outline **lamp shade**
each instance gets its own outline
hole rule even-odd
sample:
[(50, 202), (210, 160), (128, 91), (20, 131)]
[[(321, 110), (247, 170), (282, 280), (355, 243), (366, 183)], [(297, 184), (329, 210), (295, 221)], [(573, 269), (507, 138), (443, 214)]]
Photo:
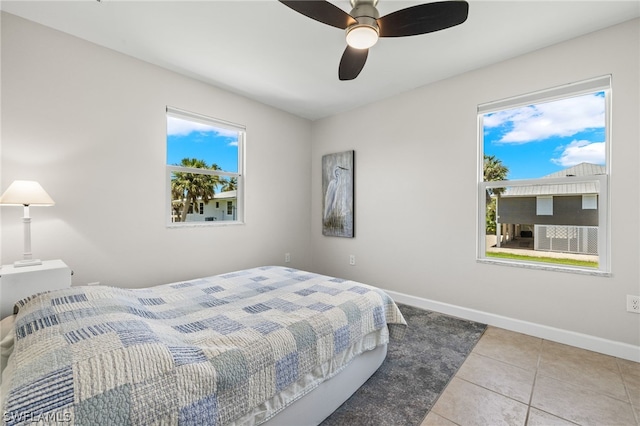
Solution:
[(30, 205), (39, 206), (51, 206), (56, 204), (37, 181), (15, 180), (0, 197), (0, 204), (5, 205), (21, 205), (26, 206)]

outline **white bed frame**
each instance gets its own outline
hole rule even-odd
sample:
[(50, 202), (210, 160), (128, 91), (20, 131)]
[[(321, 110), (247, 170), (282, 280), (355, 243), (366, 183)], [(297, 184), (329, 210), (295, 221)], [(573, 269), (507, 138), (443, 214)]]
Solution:
[(382, 364), (387, 354), (387, 345), (381, 345), (372, 350), (367, 351), (358, 356), (343, 370), (331, 378), (323, 382), (315, 389), (291, 404), (281, 412), (262, 424), (268, 426), (305, 426), (318, 425), (346, 401), (357, 389), (361, 387)]

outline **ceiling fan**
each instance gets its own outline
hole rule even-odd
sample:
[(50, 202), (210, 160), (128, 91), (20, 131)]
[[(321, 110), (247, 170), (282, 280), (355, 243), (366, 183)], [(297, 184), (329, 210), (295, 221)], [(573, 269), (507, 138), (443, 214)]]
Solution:
[(461, 24), (468, 18), (468, 2), (461, 0), (443, 1), (423, 4), (403, 9), (380, 17), (376, 7), (378, 0), (350, 0), (352, 11), (348, 14), (338, 7), (326, 1), (304, 0), (279, 0), (280, 2), (303, 15), (325, 24), (346, 30), (346, 36), (347, 46), (342, 56), (339, 67), (339, 80), (353, 80), (358, 76), (366, 62), (369, 48), (375, 44), (379, 37), (402, 37), (423, 34), (441, 30)]

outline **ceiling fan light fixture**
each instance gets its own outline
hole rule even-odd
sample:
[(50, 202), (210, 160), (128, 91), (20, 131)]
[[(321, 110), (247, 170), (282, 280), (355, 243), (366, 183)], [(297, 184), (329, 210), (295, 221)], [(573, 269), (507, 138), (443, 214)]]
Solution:
[(348, 45), (356, 49), (367, 49), (375, 45), (379, 37), (378, 29), (368, 24), (357, 24), (351, 26), (347, 29), (346, 40)]
[(355, 79), (365, 65), (370, 48), (375, 45), (379, 37), (404, 37), (425, 34), (446, 29), (464, 23), (468, 17), (469, 5), (466, 0), (441, 0), (408, 7), (392, 12), (381, 17), (376, 7), (378, 0), (350, 0), (352, 9), (349, 14), (341, 8), (326, 0), (303, 1), (297, 0), (278, 0), (283, 4), (297, 12), (318, 22), (341, 29), (346, 30), (346, 41), (348, 45), (341, 58), (338, 72), (338, 76), (341, 81)]

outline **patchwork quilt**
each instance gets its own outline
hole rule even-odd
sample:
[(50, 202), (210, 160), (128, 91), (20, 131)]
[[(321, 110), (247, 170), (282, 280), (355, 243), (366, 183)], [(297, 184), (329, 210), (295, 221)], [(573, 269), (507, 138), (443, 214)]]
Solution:
[(143, 289), (126, 289), (101, 286), (74, 287), (34, 296), (17, 303), (15, 347), (10, 359), (9, 391), (4, 401), (3, 420), (8, 426), (33, 422), (118, 425), (182, 424), (187, 425), (220, 425), (234, 422), (310, 373), (340, 360), (344, 365), (367, 347), (358, 344), (376, 331), (388, 328), (390, 337), (402, 337), (406, 323), (396, 305), (386, 293), (369, 285), (282, 267), (263, 267)]

